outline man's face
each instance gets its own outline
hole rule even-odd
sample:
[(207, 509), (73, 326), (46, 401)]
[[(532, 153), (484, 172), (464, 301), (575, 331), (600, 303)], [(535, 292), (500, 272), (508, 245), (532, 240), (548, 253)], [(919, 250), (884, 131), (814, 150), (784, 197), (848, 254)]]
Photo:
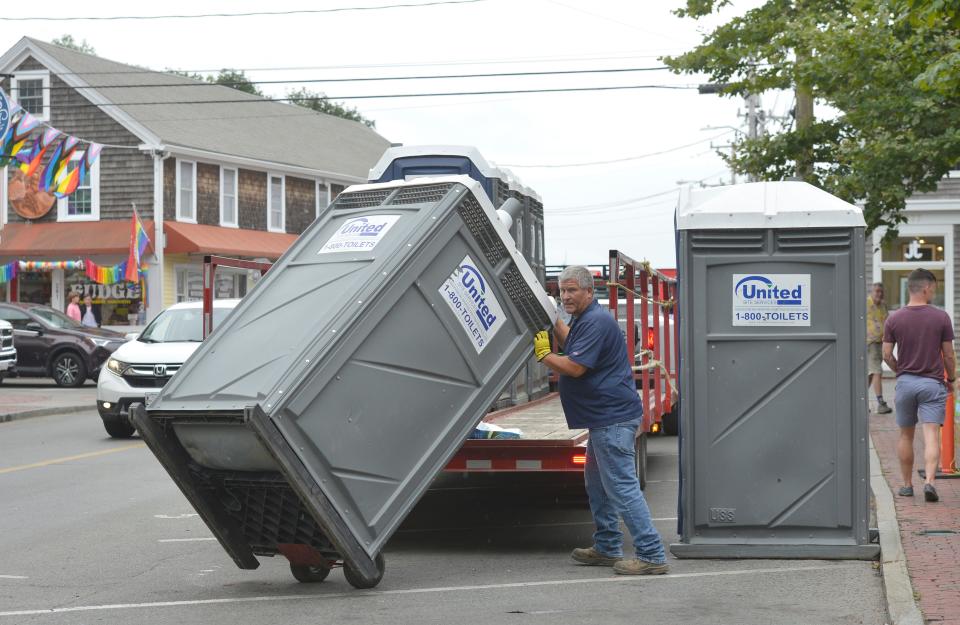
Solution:
[(872, 299), (875, 303), (879, 303), (883, 301), (884, 297), (884, 288), (881, 286), (874, 286), (871, 292)]
[(560, 294), (561, 302), (565, 310), (568, 314), (579, 315), (590, 305), (593, 300), (593, 288), (582, 288), (576, 280), (567, 280), (560, 283)]

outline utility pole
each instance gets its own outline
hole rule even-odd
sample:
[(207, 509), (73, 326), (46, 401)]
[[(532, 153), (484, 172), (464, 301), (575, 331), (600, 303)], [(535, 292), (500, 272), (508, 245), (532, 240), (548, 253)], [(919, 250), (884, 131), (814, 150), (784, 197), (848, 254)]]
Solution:
[[(800, 134), (802, 140), (806, 130), (812, 127), (814, 120), (814, 105), (812, 87), (808, 84), (804, 84), (798, 81), (795, 90), (796, 105), (795, 112), (796, 131)], [(813, 147), (802, 150), (797, 159), (796, 168), (796, 176), (801, 180), (811, 182), (813, 175)], [(810, 59), (810, 52), (805, 49), (798, 48), (796, 52), (797, 59), (795, 63), (798, 67), (802, 66)]]

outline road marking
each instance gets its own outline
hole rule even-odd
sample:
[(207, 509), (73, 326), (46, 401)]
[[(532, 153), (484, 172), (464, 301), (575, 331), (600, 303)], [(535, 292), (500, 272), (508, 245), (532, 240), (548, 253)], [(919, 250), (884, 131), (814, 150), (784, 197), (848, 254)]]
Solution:
[(200, 516), (196, 513), (182, 513), (184, 514), (172, 515), (163, 515), (165, 514), (154, 515), (154, 518), (161, 519), (182, 519), (195, 517)]
[(287, 595), (243, 597), (139, 603), (109, 604), (10, 611), (0, 612), (0, 617), (41, 615), (62, 613), (210, 605), (288, 601), (319, 601), (342, 598), (375, 597), (473, 591), (479, 591), (593, 584), (644, 583), (666, 582), (677, 580), (729, 576), (762, 575), (781, 573), (798, 573), (842, 569), (871, 565), (865, 562), (857, 564), (750, 569), (691, 573), (683, 573), (655, 576), (618, 576), (476, 585), (418, 588), (376, 591), (357, 591), (316, 595)]
[(0, 574), (0, 579), (30, 579), (26, 576), (8, 575), (4, 575)]
[(217, 539), (214, 537), (197, 537), (193, 538), (185, 538), (163, 539), (158, 540), (159, 543), (191, 542), (208, 541), (214, 541)]
[(146, 446), (143, 442), (99, 451), (62, 457), (34, 463), (4, 468), (0, 468), (0, 474), (9, 473), (48, 466), (78, 460), (102, 456), (137, 448), (142, 448)]

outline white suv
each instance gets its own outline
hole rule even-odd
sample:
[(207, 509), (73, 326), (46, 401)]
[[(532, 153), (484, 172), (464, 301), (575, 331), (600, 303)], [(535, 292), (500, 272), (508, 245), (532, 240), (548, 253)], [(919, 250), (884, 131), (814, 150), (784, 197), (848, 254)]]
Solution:
[(0, 381), (16, 366), (17, 353), (14, 346), (13, 329), (12, 324), (0, 318)]
[[(129, 438), (136, 432), (128, 416), (129, 405), (136, 402), (144, 403), (146, 394), (159, 391), (202, 342), (202, 302), (186, 302), (173, 305), (160, 313), (140, 334), (117, 349), (102, 368), (97, 383), (97, 407), (107, 433), (114, 438)], [(217, 328), (240, 300), (236, 299), (214, 300), (213, 327)]]

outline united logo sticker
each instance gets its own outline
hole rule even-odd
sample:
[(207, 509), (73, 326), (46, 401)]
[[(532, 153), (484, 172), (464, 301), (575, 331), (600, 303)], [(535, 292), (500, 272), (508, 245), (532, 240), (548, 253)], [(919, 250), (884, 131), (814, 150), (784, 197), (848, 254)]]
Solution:
[(343, 252), (369, 251), (373, 249), (396, 222), (400, 219), (401, 215), (369, 215), (350, 218), (339, 226), (336, 232), (320, 249), (316, 254)]
[(504, 313), (492, 290), (488, 288), (488, 282), (478, 269), (471, 257), (467, 255), (441, 285), (439, 291), (463, 328), (477, 353), (481, 353), (504, 323)]

